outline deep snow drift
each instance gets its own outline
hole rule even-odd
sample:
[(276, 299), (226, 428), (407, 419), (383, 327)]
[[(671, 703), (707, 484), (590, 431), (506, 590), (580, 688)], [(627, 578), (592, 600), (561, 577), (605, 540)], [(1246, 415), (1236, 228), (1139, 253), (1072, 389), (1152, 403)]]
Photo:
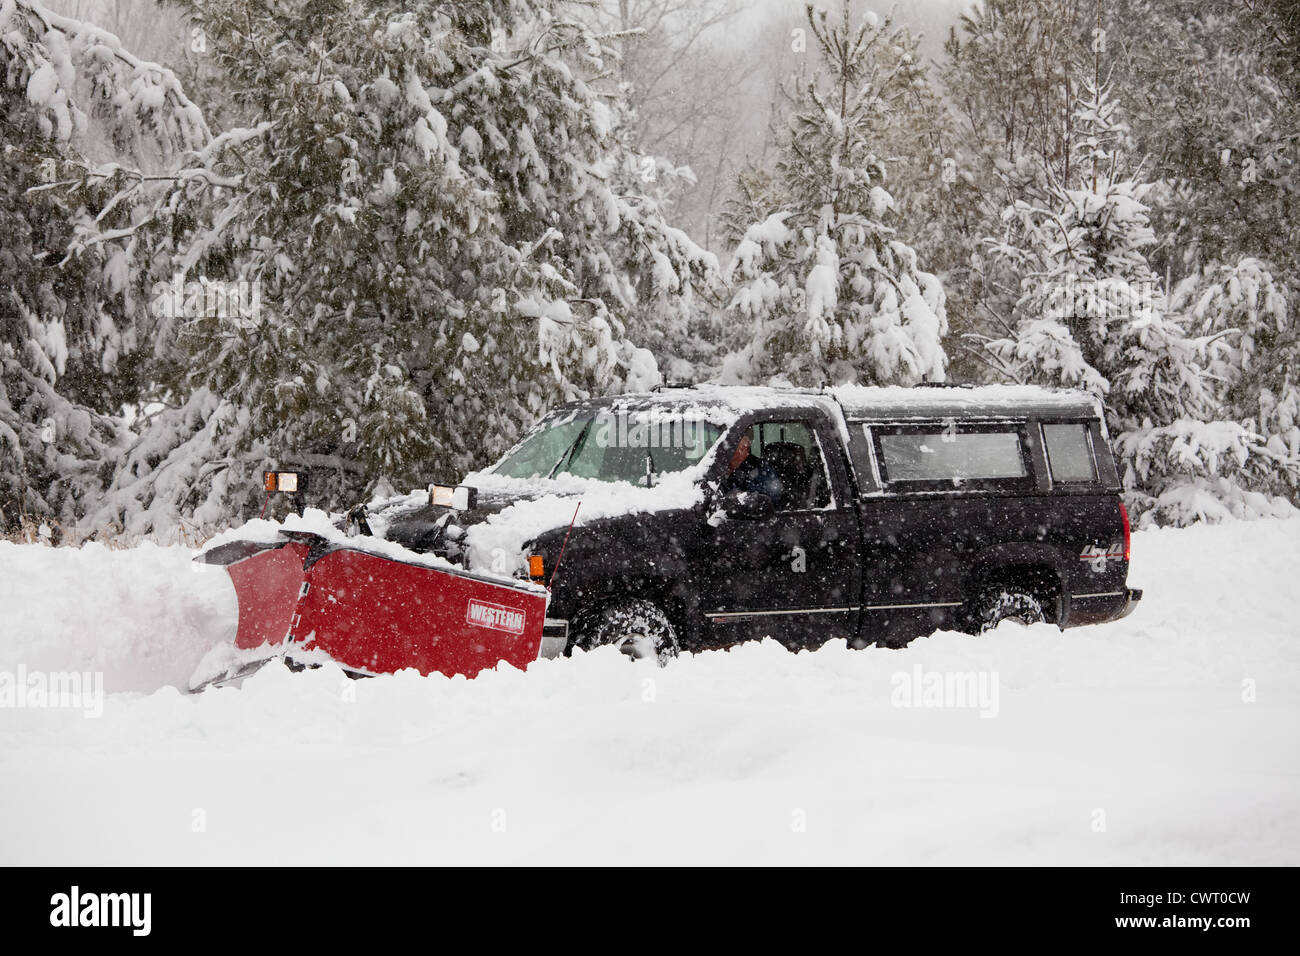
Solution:
[[(1131, 583), (1147, 590), (1141, 607), (1125, 622), (1068, 631), (1008, 624), (980, 640), (943, 632), (900, 651), (850, 651), (841, 644), (794, 656), (770, 642), (680, 659), (665, 669), (630, 663), (610, 650), (457, 680), (404, 674), (353, 682), (331, 668), (299, 675), (268, 668), (236, 688), (189, 696), (176, 691), (210, 645), (233, 634), (235, 603), (222, 569), (190, 564), (186, 549), (74, 550), (0, 544), (0, 670), (100, 670), (110, 693), (98, 720), (73, 709), (0, 709), (0, 864), (226, 863), (681, 862), (1300, 864), (1300, 626), (1295, 609), (1300, 520), (1136, 533)], [(989, 696), (968, 707), (925, 707), (928, 682), (971, 673)]]

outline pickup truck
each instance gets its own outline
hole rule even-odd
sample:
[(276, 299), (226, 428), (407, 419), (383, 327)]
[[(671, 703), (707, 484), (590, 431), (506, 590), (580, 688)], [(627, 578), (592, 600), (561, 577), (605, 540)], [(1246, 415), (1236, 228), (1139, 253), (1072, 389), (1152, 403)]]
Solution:
[(978, 633), (1006, 619), (1068, 627), (1114, 620), (1132, 612), (1142, 592), (1128, 586), (1130, 528), (1099, 404), (1088, 395), (1026, 386), (836, 387), (818, 390), (714, 386), (693, 386), (568, 404), (550, 413), (494, 466), (466, 477), (456, 505), (409, 499), (366, 515), (367, 532), (464, 567), (514, 575), (549, 587), (540, 655), (552, 657), (611, 643), (633, 657), (657, 657), (771, 637), (793, 649), (811, 648), (834, 639), (896, 647), (943, 627)]

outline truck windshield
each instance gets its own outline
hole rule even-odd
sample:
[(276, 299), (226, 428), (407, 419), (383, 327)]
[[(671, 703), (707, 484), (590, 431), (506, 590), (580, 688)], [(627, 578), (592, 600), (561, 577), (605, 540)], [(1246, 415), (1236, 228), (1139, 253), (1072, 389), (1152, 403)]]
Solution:
[(610, 410), (575, 412), (571, 410), (557, 413), (542, 422), (537, 429), (490, 470), (497, 475), (516, 478), (549, 477), (565, 474), (605, 481), (624, 481), (644, 486), (653, 485), (659, 476), (683, 470), (699, 462), (720, 438), (723, 427), (698, 417), (655, 411)]

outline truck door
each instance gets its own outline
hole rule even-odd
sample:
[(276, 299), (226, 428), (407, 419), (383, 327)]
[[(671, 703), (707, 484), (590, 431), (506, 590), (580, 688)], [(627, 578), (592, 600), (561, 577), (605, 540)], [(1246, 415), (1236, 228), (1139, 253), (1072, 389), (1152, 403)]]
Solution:
[(1027, 427), (1024, 422), (951, 422), (849, 423), (851, 448), (856, 443), (855, 460), (873, 455), (873, 486), (863, 498), (863, 635), (893, 646), (958, 622), (975, 556), (987, 548), (1032, 533), (1026, 513), (1035, 485)]
[(824, 413), (798, 413), (756, 418), (729, 437), (723, 455), (730, 457), (741, 440), (748, 437), (750, 459), (726, 477), (721, 485), (723, 493), (740, 482), (772, 497), (775, 509), (769, 518), (751, 519), (726, 516), (717, 502), (707, 510), (699, 578), (705, 585), (702, 605), (711, 642), (721, 644), (770, 636), (793, 648), (817, 646), (835, 637), (849, 638), (856, 632), (860, 586), (857, 513), (850, 498), (839, 437)]

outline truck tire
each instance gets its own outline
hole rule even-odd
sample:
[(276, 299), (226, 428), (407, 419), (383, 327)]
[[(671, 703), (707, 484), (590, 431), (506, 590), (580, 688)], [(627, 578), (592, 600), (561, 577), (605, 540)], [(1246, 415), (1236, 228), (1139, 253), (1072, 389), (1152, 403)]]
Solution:
[(634, 599), (608, 604), (595, 614), (589, 625), (584, 627), (575, 641), (575, 646), (584, 650), (610, 645), (615, 646), (632, 659), (654, 658), (660, 666), (665, 666), (668, 661), (678, 656), (680, 647), (676, 632), (664, 611), (649, 601)]
[(971, 616), (972, 631), (981, 634), (993, 629), (1003, 620), (1011, 620), (1026, 626), (1030, 624), (1046, 622), (1047, 618), (1040, 600), (1028, 591), (1011, 586), (994, 586), (983, 591), (974, 606)]

